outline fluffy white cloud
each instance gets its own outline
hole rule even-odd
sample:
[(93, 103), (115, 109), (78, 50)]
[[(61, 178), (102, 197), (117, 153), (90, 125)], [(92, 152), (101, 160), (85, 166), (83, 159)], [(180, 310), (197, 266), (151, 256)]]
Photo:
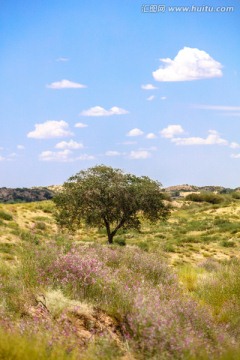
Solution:
[(217, 131), (213, 130), (209, 130), (209, 135), (205, 138), (198, 137), (178, 138), (172, 138), (171, 141), (175, 143), (177, 145), (228, 145), (228, 141), (224, 139), (222, 139)]
[(117, 156), (123, 155), (119, 152), (117, 151), (108, 151), (104, 153), (106, 154), (104, 155), (112, 157)]
[(83, 144), (81, 143), (79, 143), (73, 140), (71, 140), (67, 142), (65, 141), (60, 142), (55, 145), (55, 148), (60, 149), (73, 149), (71, 150), (81, 149), (83, 148)]
[(76, 123), (75, 126), (77, 128), (83, 128), (88, 127), (88, 125), (83, 123)]
[(54, 89), (69, 89), (86, 88), (86, 85), (85, 85), (78, 83), (74, 82), (64, 79), (63, 80), (56, 82), (50, 83), (52, 84), (47, 85), (47, 88)]
[(150, 96), (146, 99), (149, 101), (150, 101), (154, 100), (155, 96), (153, 95)]
[(204, 51), (194, 48), (185, 47), (181, 49), (173, 60), (169, 58), (164, 58), (160, 59), (163, 64), (164, 65), (152, 73), (153, 76), (156, 81), (164, 82), (181, 81), (187, 81), (203, 79), (219, 77), (223, 76), (222, 75), (222, 65), (211, 57), (209, 54)]
[(230, 148), (235, 149), (240, 148), (240, 144), (239, 144), (235, 142), (231, 142), (230, 144)]
[(132, 137), (136, 136), (140, 136), (144, 134), (145, 133), (141, 130), (137, 128), (135, 128), (131, 130), (127, 133), (127, 136)]
[(79, 114), (82, 116), (91, 116), (95, 117), (104, 116), (121, 115), (128, 114), (128, 111), (126, 110), (115, 106), (107, 110), (100, 106), (96, 106), (84, 111), (83, 111)]
[(157, 87), (151, 84), (147, 84), (145, 85), (141, 85), (141, 88), (145, 90), (153, 90), (157, 89)]
[(161, 99), (162, 100), (166, 100), (168, 98), (166, 96), (162, 96)]
[(145, 150), (138, 150), (134, 151), (131, 151), (129, 157), (132, 159), (146, 159), (150, 157), (151, 155), (151, 153), (149, 151)]
[(179, 135), (184, 133), (184, 131), (181, 125), (169, 125), (169, 126), (165, 128), (161, 131), (160, 132), (161, 136), (165, 138), (172, 138), (176, 135)]
[(155, 139), (157, 136), (153, 133), (148, 133), (146, 136), (147, 139)]
[(66, 149), (65, 150), (56, 152), (52, 151), (44, 151), (39, 155), (39, 159), (42, 161), (51, 161), (66, 162), (71, 161), (73, 160), (69, 157), (72, 153), (70, 150)]
[(52, 138), (65, 137), (73, 135), (73, 133), (68, 130), (69, 125), (68, 124), (68, 123), (62, 120), (58, 121), (54, 120), (50, 120), (40, 124), (35, 124), (35, 130), (28, 133), (27, 137), (31, 138), (40, 139), (48, 139)]

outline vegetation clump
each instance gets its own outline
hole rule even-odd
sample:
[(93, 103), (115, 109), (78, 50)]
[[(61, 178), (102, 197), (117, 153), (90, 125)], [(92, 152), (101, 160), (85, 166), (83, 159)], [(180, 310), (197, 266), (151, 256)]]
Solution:
[(205, 202), (213, 204), (218, 204), (224, 201), (224, 199), (221, 195), (210, 192), (205, 192), (201, 193), (192, 193), (186, 196), (186, 200), (197, 202)]

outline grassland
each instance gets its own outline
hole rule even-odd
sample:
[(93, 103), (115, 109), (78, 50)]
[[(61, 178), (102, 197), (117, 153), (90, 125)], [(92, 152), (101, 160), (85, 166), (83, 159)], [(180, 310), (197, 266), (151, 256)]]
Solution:
[(104, 230), (82, 227), (76, 235), (60, 232), (54, 221), (54, 204), (50, 201), (0, 205), (0, 359), (131, 359), (240, 359), (240, 200), (227, 197), (222, 204), (195, 203), (185, 200), (173, 201), (171, 218), (166, 223), (150, 224), (143, 220), (141, 232), (122, 230), (115, 238), (115, 246), (106, 245), (106, 234)]

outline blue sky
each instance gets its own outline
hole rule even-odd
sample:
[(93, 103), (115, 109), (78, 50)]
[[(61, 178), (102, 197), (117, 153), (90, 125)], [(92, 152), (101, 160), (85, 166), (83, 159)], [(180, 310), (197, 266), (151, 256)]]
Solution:
[(0, 15), (0, 70), (1, 74), (0, 95), (0, 186), (13, 187), (43, 186), (62, 183), (78, 171), (99, 164), (105, 164), (139, 175), (146, 175), (158, 180), (165, 186), (185, 183), (199, 185), (222, 185), (228, 187), (240, 186), (240, 4), (239, 0), (225, 1), (211, 1), (203, 6), (196, 1), (176, 0), (153, 1), (125, 0), (118, 1), (76, 0), (34, 0), (2, 0)]

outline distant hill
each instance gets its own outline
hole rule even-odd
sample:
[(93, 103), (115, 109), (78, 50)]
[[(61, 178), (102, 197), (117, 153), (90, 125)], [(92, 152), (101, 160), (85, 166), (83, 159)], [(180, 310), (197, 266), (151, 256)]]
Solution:
[[(4, 187), (0, 188), (0, 203), (9, 203), (30, 202), (47, 200), (52, 199), (55, 194), (62, 189), (62, 185), (54, 185), (45, 187), (21, 188), (8, 188)], [(164, 189), (166, 193), (170, 194), (173, 197), (184, 197), (192, 192), (213, 192), (222, 194), (231, 192), (235, 191), (240, 192), (240, 187), (235, 189), (225, 188), (221, 186), (206, 186), (200, 187), (192, 185), (186, 184), (181, 185), (177, 185), (168, 187)]]
[(166, 188), (165, 187), (165, 191), (169, 193), (173, 196), (184, 196), (184, 193), (198, 192), (212, 192), (220, 194), (229, 193), (233, 192), (234, 191), (240, 191), (240, 188), (233, 189), (220, 186), (205, 186), (199, 187), (194, 185), (184, 184), (182, 185), (171, 186)]
[(40, 201), (52, 199), (54, 195), (54, 191), (53, 190), (46, 187), (28, 188), (10, 188), (2, 187), (4, 188), (0, 188), (0, 203), (10, 203), (29, 202)]

